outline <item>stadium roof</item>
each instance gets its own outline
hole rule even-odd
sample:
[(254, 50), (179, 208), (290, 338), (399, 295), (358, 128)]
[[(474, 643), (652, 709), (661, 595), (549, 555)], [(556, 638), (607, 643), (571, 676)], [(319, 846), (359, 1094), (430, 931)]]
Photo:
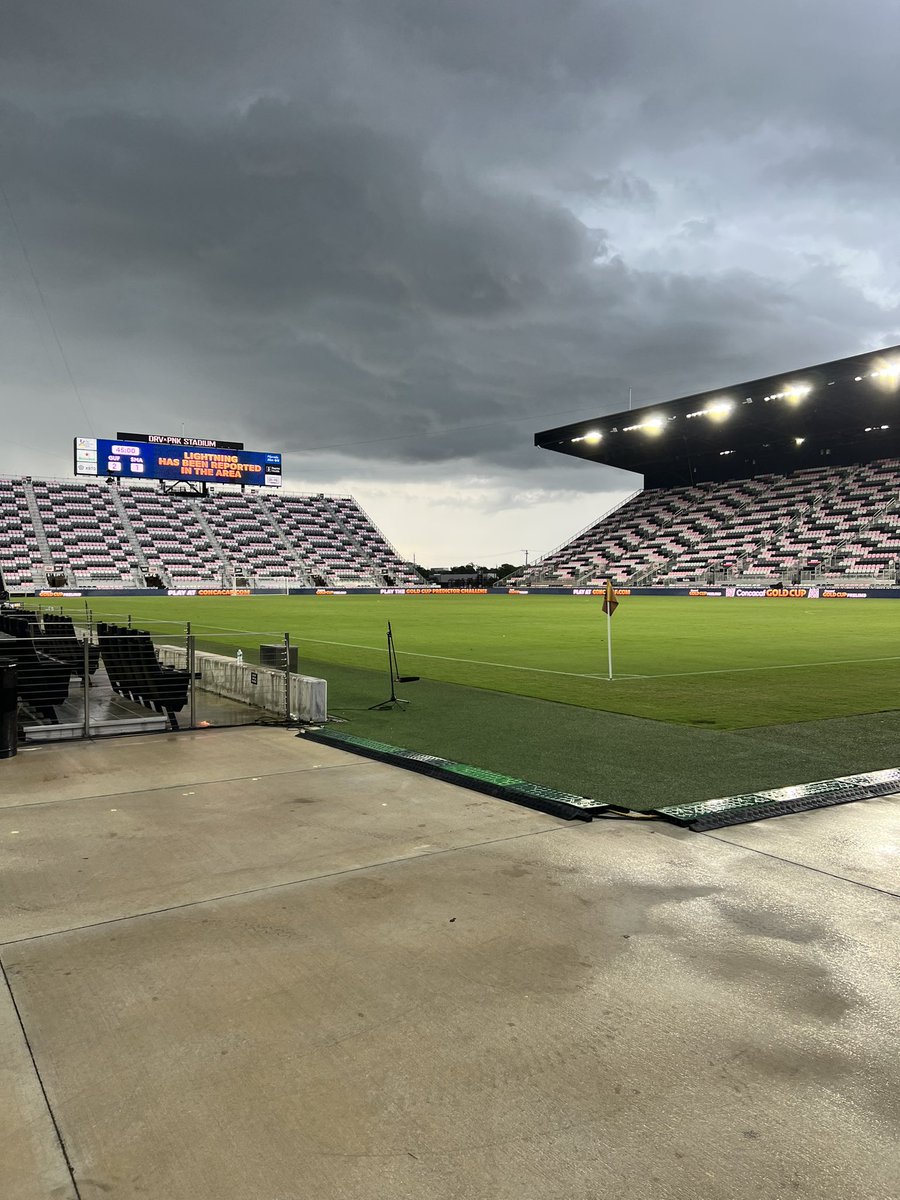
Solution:
[(832, 465), (847, 465), (900, 456), (900, 345), (643, 407), (624, 411), (536, 433), (535, 446), (642, 474), (648, 487), (675, 486)]

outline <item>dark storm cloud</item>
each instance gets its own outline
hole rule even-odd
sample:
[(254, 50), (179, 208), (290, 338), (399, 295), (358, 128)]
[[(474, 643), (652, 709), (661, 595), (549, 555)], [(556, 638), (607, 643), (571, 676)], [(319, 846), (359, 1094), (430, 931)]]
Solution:
[[(15, 2), (4, 9), (0, 127), (8, 210), (1, 212), (7, 387), (24, 425), (53, 418), (61, 435), (122, 424), (192, 426), (299, 453), (310, 475), (384, 462), (437, 471), (461, 462), (563, 482), (572, 465), (532, 449), (533, 430), (624, 405), (630, 385), (641, 403), (900, 339), (894, 277), (900, 246), (890, 221), (898, 95), (891, 53), (898, 20), (888, 2), (853, 13), (845, 3), (739, 6), (708, 0), (686, 7), (653, 1), (501, 0), (213, 3)], [(57, 332), (88, 414), (81, 413), (54, 343)]]

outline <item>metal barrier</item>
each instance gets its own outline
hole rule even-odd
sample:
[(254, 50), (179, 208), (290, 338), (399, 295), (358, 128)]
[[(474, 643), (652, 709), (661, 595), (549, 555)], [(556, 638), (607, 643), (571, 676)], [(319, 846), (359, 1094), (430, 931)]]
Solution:
[(287, 635), (275, 654), (266, 656), (265, 665), (259, 661), (261, 647), (249, 645), (246, 650), (190, 633), (186, 652), (177, 647), (158, 645), (162, 663), (176, 667), (192, 662), (190, 669), (194, 685), (193, 693), (197, 725), (215, 724), (323, 722), (327, 716), (327, 686), (324, 680), (304, 675), (289, 667), (296, 661)]
[(27, 609), (5, 606), (0, 609), (0, 658), (15, 664), (16, 722), (18, 736), (26, 738), (48, 732), (52, 737), (83, 736), (89, 729), (89, 707), (86, 701), (92, 678), (99, 666), (99, 649), (83, 636), (79, 636), (71, 619), (60, 615), (45, 614)]
[[(6, 738), (14, 755), (18, 741), (53, 741), (131, 733), (257, 724), (296, 724), (327, 720), (326, 682), (291, 671), (292, 659), (289, 635), (274, 648), (275, 660), (271, 665), (259, 665), (259, 635), (248, 634), (246, 651), (192, 634), (190, 628), (167, 622), (136, 629), (129, 618), (105, 622), (87, 610), (75, 620), (66, 613), (7, 605), (0, 607), (0, 663), (9, 662), (10, 668), (0, 668), (0, 759)], [(4, 718), (4, 704), (11, 712)]]
[(17, 675), (17, 664), (13, 659), (0, 659), (0, 759), (12, 758), (17, 752), (17, 715), (18, 698)]

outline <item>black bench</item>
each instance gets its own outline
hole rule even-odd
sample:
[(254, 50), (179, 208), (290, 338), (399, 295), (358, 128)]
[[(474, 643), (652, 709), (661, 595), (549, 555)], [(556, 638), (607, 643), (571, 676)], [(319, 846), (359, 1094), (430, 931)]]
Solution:
[(159, 662), (151, 637), (147, 632), (98, 622), (97, 631), (100, 651), (111, 685), (116, 692), (157, 712), (166, 712), (172, 729), (178, 729), (176, 714), (187, 704), (190, 679), (190, 671), (164, 666)]
[[(69, 664), (73, 675), (79, 678), (84, 678), (84, 644), (77, 636), (72, 618), (64, 615), (45, 614), (43, 623), (44, 633), (41, 649), (61, 661)], [(100, 646), (88, 643), (88, 667), (89, 675), (93, 675), (98, 668), (100, 657)]]
[(58, 725), (58, 717), (54, 709), (67, 701), (71, 676), (70, 666), (40, 651), (41, 639), (23, 637), (7, 638), (0, 640), (0, 652), (3, 658), (14, 660), (18, 664), (17, 687), (19, 700), (53, 723)]

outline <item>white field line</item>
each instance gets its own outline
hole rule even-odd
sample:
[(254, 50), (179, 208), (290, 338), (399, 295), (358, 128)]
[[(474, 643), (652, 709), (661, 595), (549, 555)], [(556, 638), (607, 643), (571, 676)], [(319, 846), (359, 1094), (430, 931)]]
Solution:
[(716, 669), (659, 674), (648, 676), (646, 678), (670, 678), (701, 675), (797, 669), (836, 665), (867, 663), (879, 663), (895, 661), (900, 661), (900, 656), (878, 656), (872, 657), (837, 660), (828, 660), (795, 664), (781, 664), (766, 666)]
[[(707, 669), (692, 671), (635, 676), (619, 675), (613, 679), (640, 678), (650, 679), (686, 677), (701, 675), (722, 674), (809, 668), (836, 665), (900, 661), (900, 656), (879, 656), (839, 660), (828, 660), (795, 664), (783, 664), (736, 668)], [(404, 649), (401, 654), (405, 657), (419, 657), (434, 660), (488, 666), (508, 670), (557, 675), (573, 678), (609, 680), (606, 674), (577, 673), (481, 660), (417, 652)], [(385, 647), (306, 637), (292, 637), (292, 645), (302, 642), (358, 649), (380, 653), (385, 652)], [(226, 632), (245, 633), (275, 637), (284, 636), (273, 631), (248, 631), (208, 625), (191, 628), (213, 629)]]

